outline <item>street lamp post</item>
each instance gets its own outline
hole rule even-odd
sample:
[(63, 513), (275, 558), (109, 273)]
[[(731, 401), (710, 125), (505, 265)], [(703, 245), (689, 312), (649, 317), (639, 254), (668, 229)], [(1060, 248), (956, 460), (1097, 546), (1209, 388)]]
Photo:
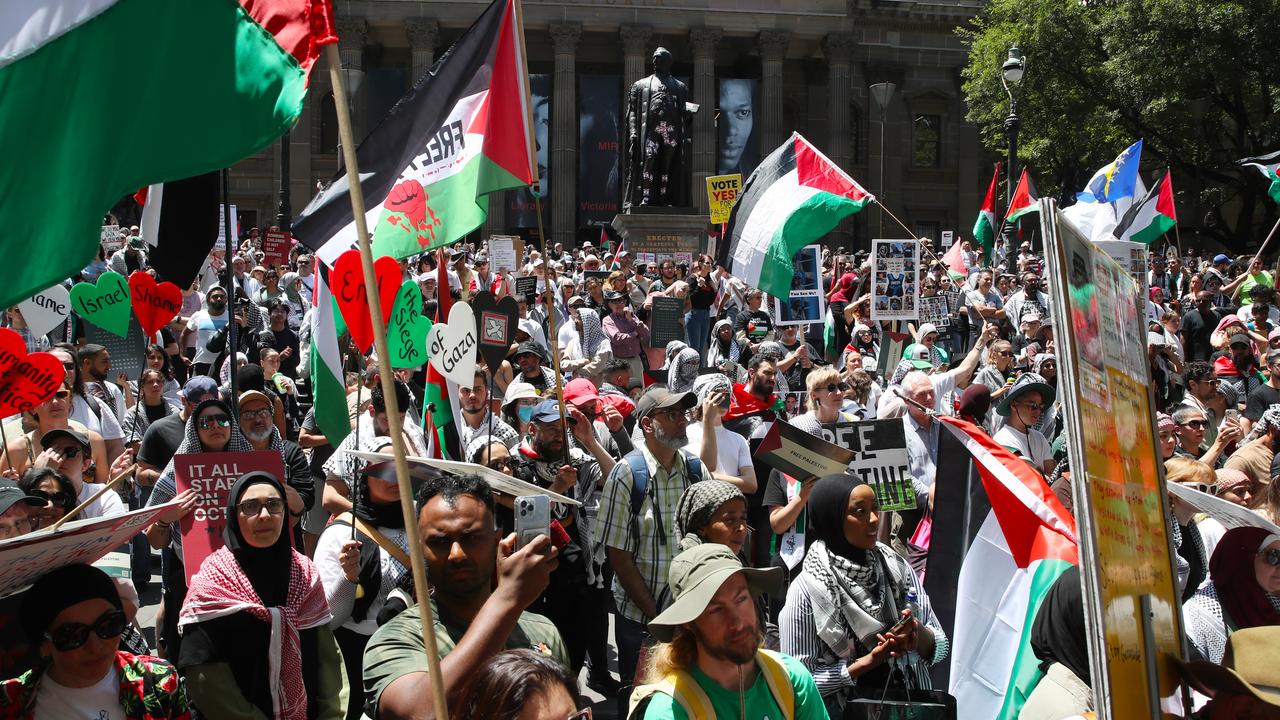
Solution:
[[(884, 180), (885, 138), (887, 107), (896, 89), (896, 84), (888, 82), (884, 82), (871, 85), (870, 90), (873, 98), (880, 111), (880, 137), (879, 160), (879, 181), (876, 191), (881, 194), (885, 193)], [(878, 237), (883, 238), (884, 234), (883, 228), (884, 210), (879, 209), (879, 228)]]
[[(1004, 124), (1006, 130), (1008, 143), (1007, 178), (1007, 198), (1006, 209), (1013, 200), (1019, 177), (1017, 163), (1018, 133), (1021, 121), (1017, 114), (1017, 101), (1013, 91), (1023, 78), (1026, 62), (1019, 48), (1011, 46), (1001, 70), (1001, 82), (1009, 98), (1009, 113)], [(1013, 230), (1009, 225), (1004, 224), (1005, 248), (1008, 249)]]
[(276, 220), (277, 227), (284, 232), (291, 232), (290, 174), (290, 132), (286, 131), (280, 138), (280, 183), (278, 193), (278, 204)]

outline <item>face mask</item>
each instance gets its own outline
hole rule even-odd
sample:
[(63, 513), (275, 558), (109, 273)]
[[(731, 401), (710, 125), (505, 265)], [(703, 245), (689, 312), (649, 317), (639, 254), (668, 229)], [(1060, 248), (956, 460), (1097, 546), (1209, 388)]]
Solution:
[(517, 413), (521, 422), (530, 422), (534, 408), (534, 406), (531, 405), (527, 406), (518, 407)]

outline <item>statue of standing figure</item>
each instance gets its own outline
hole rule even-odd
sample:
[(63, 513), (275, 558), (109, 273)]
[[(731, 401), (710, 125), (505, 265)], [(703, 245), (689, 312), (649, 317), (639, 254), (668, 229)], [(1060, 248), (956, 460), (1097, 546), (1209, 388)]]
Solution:
[(672, 54), (660, 46), (653, 53), (653, 74), (634, 83), (630, 88), (627, 109), (627, 137), (624, 146), (623, 166), (626, 170), (624, 194), (624, 209), (637, 206), (688, 206), (689, 144), (688, 120), (697, 107), (688, 103), (689, 91), (685, 84), (671, 75)]

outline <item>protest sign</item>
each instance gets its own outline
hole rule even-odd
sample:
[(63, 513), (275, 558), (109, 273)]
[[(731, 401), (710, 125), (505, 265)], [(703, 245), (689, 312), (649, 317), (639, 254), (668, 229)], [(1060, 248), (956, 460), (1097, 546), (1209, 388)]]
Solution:
[(437, 323), (432, 325), (427, 335), (427, 349), (430, 365), (447, 378), (460, 386), (470, 386), (474, 381), (477, 352), (476, 329), (474, 314), (470, 306), (462, 302), (455, 302), (450, 311), (447, 323)]
[(872, 257), (872, 322), (888, 320), (913, 320), (918, 318), (918, 294), (919, 244), (914, 240), (873, 240)]
[(954, 242), (954, 231), (941, 231), (941, 246), (944, 248), (949, 248)]
[(650, 252), (635, 252), (636, 264), (643, 264), (649, 267), (651, 267), (655, 265), (657, 261), (656, 253)]
[(825, 297), (822, 286), (821, 259), (821, 247), (817, 245), (810, 245), (803, 248), (793, 256), (794, 273), (792, 278), (790, 294), (786, 299), (774, 297), (775, 311), (774, 316), (778, 325), (805, 325), (823, 322), (823, 315), (825, 308)]
[(235, 518), (226, 517), (226, 508), (231, 487), (242, 476), (253, 471), (263, 471), (283, 481), (286, 477), (281, 454), (270, 450), (266, 451), (180, 454), (173, 457), (176, 487), (178, 494), (193, 488), (198, 496), (197, 506), (180, 521), (184, 568), (188, 584), (207, 556), (223, 546), (223, 529), (228, 521), (235, 522)]
[(124, 276), (112, 271), (106, 271), (100, 275), (95, 283), (81, 282), (74, 285), (69, 293), (72, 307), (82, 319), (122, 337), (126, 335), (131, 311), (131, 301), (128, 283)]
[(826, 475), (844, 473), (856, 455), (851, 451), (808, 433), (786, 422), (774, 422), (755, 451), (755, 456), (776, 470), (804, 482), (815, 480)]
[(6, 417), (29, 410), (48, 399), (62, 386), (66, 371), (59, 358), (47, 352), (27, 353), (25, 342), (17, 332), (9, 328), (0, 328), (0, 417)]
[(267, 230), (263, 235), (262, 250), (264, 255), (263, 264), (268, 268), (276, 267), (284, 265), (288, 262), (291, 245), (291, 237), (289, 233), (281, 230)]
[(538, 277), (534, 276), (516, 277), (515, 284), (515, 295), (523, 299), (527, 303), (532, 303), (537, 294)]
[(943, 295), (932, 296), (919, 298), (921, 323), (933, 323), (940, 331), (949, 328), (951, 321), (950, 310), (947, 298)]
[(104, 252), (108, 257), (113, 253), (123, 248), (125, 241), (125, 236), (122, 228), (118, 225), (106, 225), (101, 228), (100, 241), (103, 247)]
[(1147, 270), (1147, 254), (1149, 246), (1145, 244), (1136, 242), (1116, 240), (1100, 240), (1094, 244), (1110, 257), (1133, 278), (1146, 297), (1148, 280)]
[[(554, 502), (570, 505), (580, 505), (580, 502), (550, 490), (478, 464), (413, 456), (409, 456), (405, 459), (411, 463), (422, 465), (444, 474), (461, 475), (475, 475), (480, 477), (495, 491), (511, 496), (534, 495), (546, 495)], [(372, 462), (385, 462), (395, 460), (392, 453), (352, 451), (353, 456)]]
[[(219, 204), (218, 219), (219, 222), (218, 233), (216, 237), (218, 243), (224, 242), (226, 235), (226, 204)], [(230, 204), (231, 225), (233, 238), (239, 235), (239, 226), (237, 204)]]
[(608, 278), (611, 273), (609, 270), (594, 270), (596, 271), (587, 270), (583, 272), (583, 279), (584, 285), (587, 280), (595, 279), (603, 283)]
[(69, 521), (54, 531), (43, 529), (0, 542), (0, 597), (7, 596), (28, 586), (43, 574), (71, 564), (91, 564), (125, 543), (154, 522), (156, 516), (170, 508), (172, 503), (143, 509), (121, 515)]
[(40, 292), (28, 299), (19, 303), (18, 308), (22, 314), (29, 331), (36, 336), (44, 335), (50, 332), (65, 320), (70, 310), (70, 294), (66, 286), (57, 284)]
[(716, 225), (727, 223), (732, 207), (735, 202), (742, 183), (742, 176), (739, 172), (734, 174), (711, 176), (706, 178), (707, 193), (710, 219), (711, 224)]
[(519, 309), (516, 299), (506, 295), (498, 301), (493, 294), (488, 292), (481, 292), (473, 296), (470, 303), (477, 323), (478, 351), (485, 361), (487, 367), (494, 368), (500, 367), (510, 350), (518, 323)]
[(904, 425), (899, 419), (830, 424), (822, 426), (824, 439), (836, 446), (850, 451), (854, 456), (848, 467), (848, 472), (859, 476), (873, 488), (882, 512), (916, 509), (916, 499), (906, 447)]
[(1151, 378), (1142, 324), (1147, 300), (1138, 284), (1099, 247), (1082, 236), (1051, 200), (1040, 200), (1039, 209), (1052, 292), (1051, 302), (1069, 325), (1058, 332), (1059, 396), (1074, 400), (1063, 405), (1072, 478), (1074, 513), (1077, 521), (1086, 624), (1091, 660), (1091, 679), (1100, 719), (1158, 717), (1161, 711), (1159, 698), (1176, 698), (1181, 678), (1173, 661), (1182, 657), (1184, 637), (1168, 527), (1167, 491), (1157, 450)]
[(130, 380), (137, 380), (145, 366), (145, 351), (150, 340), (136, 319), (130, 318), (127, 333), (122, 337), (87, 323), (83, 327), (86, 342), (99, 344), (107, 348), (111, 361), (111, 381), (114, 381), (116, 375), (122, 372), (126, 374)]
[(183, 305), (182, 291), (174, 284), (168, 281), (157, 283), (151, 275), (142, 271), (136, 271), (130, 274), (128, 281), (133, 309), (138, 323), (147, 335), (153, 335), (177, 316)]
[(422, 313), (423, 304), (421, 291), (416, 282), (407, 282), (402, 284), (397, 294), (389, 320), (387, 341), (393, 368), (402, 369), (417, 368), (427, 361), (426, 339), (431, 323)]
[(656, 348), (665, 348), (670, 341), (684, 339), (684, 329), (682, 323), (684, 312), (684, 300), (678, 298), (663, 296), (654, 296), (652, 300), (649, 323), (651, 328), (650, 346)]
[(132, 567), (131, 558), (128, 552), (113, 551), (107, 553), (101, 558), (91, 563), (95, 567), (101, 570), (111, 578), (132, 579)]
[(1223, 499), (1177, 483), (1171, 483), (1167, 486), (1172, 495), (1216, 520), (1228, 529), (1240, 527), (1256, 527), (1264, 529), (1273, 534), (1280, 535), (1280, 527), (1261, 515), (1249, 509)]
[(519, 260), (523, 244), (522, 238), (514, 236), (491, 236), (489, 240), (489, 252), (490, 270), (495, 273), (513, 272), (519, 269)]
[[(368, 352), (373, 343), (373, 327), (370, 314), (364, 276), (359, 250), (351, 249), (339, 255), (330, 274), (330, 284), (339, 310), (353, 341), (362, 352)], [(381, 256), (374, 263), (374, 268), (380, 305), (384, 321), (390, 317), (392, 307), (403, 278), (399, 262), (391, 256)]]

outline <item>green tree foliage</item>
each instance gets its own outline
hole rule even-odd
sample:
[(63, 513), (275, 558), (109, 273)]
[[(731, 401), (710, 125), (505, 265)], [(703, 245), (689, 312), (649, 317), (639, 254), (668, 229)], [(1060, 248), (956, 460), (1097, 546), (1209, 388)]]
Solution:
[(1280, 150), (1280, 51), (1280, 0), (991, 0), (982, 16), (960, 31), (972, 43), (968, 65), (962, 72), (971, 121), (979, 127), (985, 146), (994, 151), (1007, 152), (1004, 125), (1009, 103), (999, 75), (1009, 47), (1016, 44), (1027, 58), (1027, 71), (1016, 92), (1021, 126), (1018, 157), (1034, 169), (1042, 192), (1070, 199), (1093, 173), (1138, 137), (1144, 138), (1143, 172), (1148, 179), (1168, 165), (1173, 171), (1181, 225), (1235, 248), (1266, 233), (1276, 209), (1265, 194), (1266, 184), (1254, 168), (1239, 168), (1237, 159)]

